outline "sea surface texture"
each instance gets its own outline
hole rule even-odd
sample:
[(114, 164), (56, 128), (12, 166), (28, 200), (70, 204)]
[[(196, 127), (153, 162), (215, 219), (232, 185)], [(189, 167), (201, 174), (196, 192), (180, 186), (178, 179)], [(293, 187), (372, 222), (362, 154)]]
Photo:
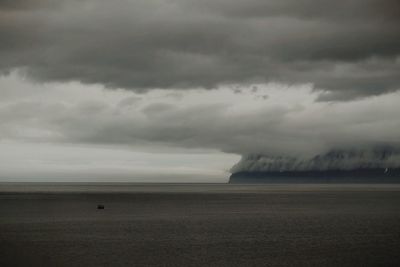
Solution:
[[(400, 266), (400, 185), (289, 185), (221, 185), (191, 185), (187, 184), (153, 185), (91, 185), (51, 184), (33, 185), (1, 184), (0, 189), (0, 266), (220, 266)], [(105, 209), (98, 209), (101, 204)]]

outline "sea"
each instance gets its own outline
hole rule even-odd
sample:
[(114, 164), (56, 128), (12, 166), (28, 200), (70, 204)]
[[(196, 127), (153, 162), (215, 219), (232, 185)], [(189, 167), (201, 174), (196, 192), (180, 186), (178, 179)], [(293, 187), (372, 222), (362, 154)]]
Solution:
[(0, 183), (0, 266), (183, 266), (400, 266), (400, 184), (120, 184), (104, 183), (100, 184), (66, 183)]

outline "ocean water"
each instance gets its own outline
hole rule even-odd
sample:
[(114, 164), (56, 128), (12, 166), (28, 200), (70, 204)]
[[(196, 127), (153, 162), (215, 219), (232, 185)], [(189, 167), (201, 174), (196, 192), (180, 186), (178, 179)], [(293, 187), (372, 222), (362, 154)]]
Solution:
[[(25, 184), (0, 184), (0, 266), (400, 266), (400, 185), (264, 185), (196, 184)], [(103, 210), (96, 209), (98, 204), (105, 205)]]

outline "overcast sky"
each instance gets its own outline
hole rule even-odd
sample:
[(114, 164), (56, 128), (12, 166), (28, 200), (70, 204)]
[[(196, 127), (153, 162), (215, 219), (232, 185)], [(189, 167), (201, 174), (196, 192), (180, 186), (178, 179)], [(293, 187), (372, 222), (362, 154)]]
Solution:
[(229, 175), (229, 169), (242, 155), (254, 153), (273, 155), (314, 155), (339, 147), (369, 147), (378, 144), (398, 146), (400, 137), (400, 3), (396, 0), (352, 0), (348, 1), (308, 0), (252, 0), (240, 1), (218, 0), (54, 0), (0, 0), (0, 181), (142, 181), (224, 182)]

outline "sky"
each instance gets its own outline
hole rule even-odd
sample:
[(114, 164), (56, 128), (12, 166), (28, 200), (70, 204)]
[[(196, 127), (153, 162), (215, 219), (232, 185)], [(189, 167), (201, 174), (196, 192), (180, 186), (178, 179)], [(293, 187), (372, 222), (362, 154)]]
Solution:
[(338, 148), (367, 148), (379, 145), (398, 147), (400, 135), (400, 2), (396, 0), (313, 1), (309, 0), (250, 0), (244, 1), (210, 0), (199, 1), (187, 0), (0, 0), (0, 181), (215, 182), (225, 182), (233, 165), (244, 155), (257, 154), (276, 156), (284, 155), (311, 156)]

